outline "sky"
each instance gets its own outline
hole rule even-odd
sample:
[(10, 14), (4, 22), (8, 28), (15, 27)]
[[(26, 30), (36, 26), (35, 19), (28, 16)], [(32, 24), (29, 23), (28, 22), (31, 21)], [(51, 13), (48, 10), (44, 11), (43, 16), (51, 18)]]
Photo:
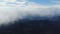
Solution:
[(36, 15), (44, 17), (44, 16), (51, 17), (55, 16), (56, 15), (60, 15), (60, 0), (0, 0), (0, 24), (7, 24), (9, 22), (13, 22), (17, 19), (22, 19), (29, 15), (34, 15), (32, 16)]
[(60, 0), (0, 0), (0, 4), (3, 5), (2, 3), (9, 4), (17, 4), (19, 2), (23, 2), (27, 3), (28, 1), (28, 3), (31, 2), (32, 2), (43, 5), (51, 5), (60, 4)]
[[(47, 4), (48, 3), (48, 4), (54, 4), (56, 2), (58, 3), (60, 0), (28, 0), (32, 2), (40, 3), (40, 4)], [(58, 2), (57, 2), (58, 1)]]
[(53, 3), (51, 1), (43, 0), (28, 0), (31, 2), (35, 2), (39, 4), (48, 5), (52, 5)]

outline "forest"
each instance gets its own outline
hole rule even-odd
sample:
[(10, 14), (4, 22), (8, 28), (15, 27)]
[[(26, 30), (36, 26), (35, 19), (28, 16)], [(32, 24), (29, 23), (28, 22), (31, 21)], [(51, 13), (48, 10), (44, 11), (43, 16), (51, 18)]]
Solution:
[[(42, 19), (41, 17), (38, 18), (38, 17), (35, 16), (34, 17), (31, 17), (31, 18), (30, 17), (28, 18), (28, 17), (24, 19), (20, 19), (14, 22), (14, 24), (9, 24), (9, 25), (2, 25), (0, 26), (0, 34), (60, 34), (60, 16), (57, 16), (52, 18), (53, 19), (45, 18), (45, 19)], [(43, 17), (44, 18), (44, 17)], [(30, 19), (29, 19), (30, 18)]]

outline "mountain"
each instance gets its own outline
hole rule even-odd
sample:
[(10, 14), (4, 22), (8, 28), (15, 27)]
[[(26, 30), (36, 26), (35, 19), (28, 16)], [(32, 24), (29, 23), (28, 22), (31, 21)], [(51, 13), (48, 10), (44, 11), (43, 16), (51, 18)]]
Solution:
[[(5, 25), (1, 25), (0, 28), (0, 34), (60, 34), (60, 16), (57, 16), (53, 19), (49, 20), (48, 18), (46, 19), (45, 19), (38, 17), (33, 17), (34, 18), (31, 18), (35, 20), (33, 20), (28, 19), (32, 17), (30, 17), (24, 19), (15, 21), (14, 24)], [(38, 20), (35, 19), (39, 18)], [(44, 20), (41, 20), (42, 19)], [(54, 20), (55, 20), (55, 21), (54, 22)]]

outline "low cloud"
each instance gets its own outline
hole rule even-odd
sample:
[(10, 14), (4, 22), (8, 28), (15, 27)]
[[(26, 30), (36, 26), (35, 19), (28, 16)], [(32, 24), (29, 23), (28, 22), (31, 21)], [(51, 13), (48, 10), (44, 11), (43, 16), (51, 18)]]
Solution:
[[(26, 14), (24, 13), (34, 15), (46, 16), (53, 15), (54, 14), (55, 16), (55, 12), (57, 12), (56, 15), (60, 10), (60, 6), (59, 8), (60, 5), (56, 5), (48, 6), (43, 5), (34, 3), (35, 2), (28, 2), (28, 3), (23, 6), (25, 7), (21, 7), (20, 5), (18, 12), (19, 11), (21, 12), (19, 13)], [(20, 9), (21, 9), (21, 10), (20, 11)]]
[(42, 17), (46, 16), (49, 17), (47, 16), (51, 17), (50, 16), (60, 15), (60, 5), (56, 5), (48, 6), (35, 3), (35, 2), (24, 1), (22, 2), (16, 2), (16, 4), (9, 4), (8, 6), (8, 4), (0, 6), (0, 24), (7, 24), (9, 22), (13, 22), (17, 19), (22, 19), (29, 14), (31, 15), (35, 15), (44, 16)]

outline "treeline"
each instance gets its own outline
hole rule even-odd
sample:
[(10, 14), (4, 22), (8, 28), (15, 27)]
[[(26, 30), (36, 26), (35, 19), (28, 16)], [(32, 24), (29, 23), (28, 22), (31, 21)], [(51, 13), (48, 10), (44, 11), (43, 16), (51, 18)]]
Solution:
[(50, 21), (50, 19), (46, 19), (42, 20), (39, 18), (41, 20), (37, 20), (33, 19), (35, 20), (24, 19), (15, 21), (14, 24), (10, 24), (7, 26), (8, 25), (3, 26), (5, 25), (0, 26), (0, 34), (60, 34), (60, 17), (56, 17), (52, 18)]

